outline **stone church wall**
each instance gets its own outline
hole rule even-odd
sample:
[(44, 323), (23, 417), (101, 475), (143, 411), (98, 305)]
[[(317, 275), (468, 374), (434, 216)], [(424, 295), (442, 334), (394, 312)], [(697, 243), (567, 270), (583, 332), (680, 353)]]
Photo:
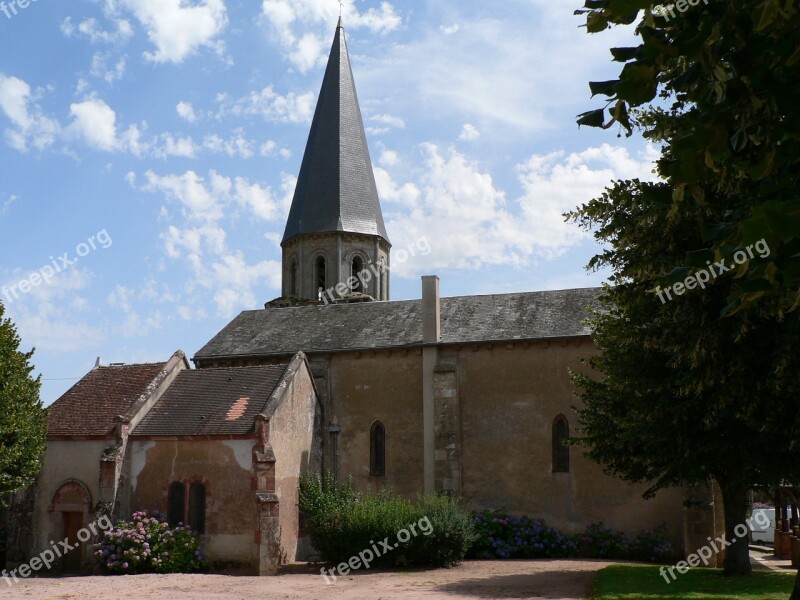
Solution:
[(556, 341), (486, 347), (460, 350), (457, 361), (458, 391), (462, 419), (461, 430), (463, 445), (461, 472), (463, 494), (473, 508), (503, 508), (515, 514), (525, 513), (543, 518), (550, 524), (566, 532), (577, 533), (594, 521), (603, 521), (606, 525), (632, 533), (666, 523), (677, 548), (683, 548), (682, 491), (677, 489), (664, 490), (651, 500), (641, 499), (646, 486), (634, 486), (604, 474), (600, 466), (584, 457), (581, 447), (570, 448), (570, 472), (553, 472), (552, 441), (554, 419), (561, 414), (567, 417), (571, 435), (579, 423), (570, 406), (578, 403), (566, 369), (581, 369), (578, 358), (593, 353), (591, 342), (587, 339), (581, 341)]
[[(370, 485), (374, 490), (384, 486), (390, 487), (400, 494), (414, 499), (421, 490), (421, 482), (423, 451), (422, 438), (422, 372), (421, 351), (413, 349), (375, 352), (336, 354), (330, 358), (329, 372), (331, 395), (331, 413), (337, 426), (341, 428), (338, 441), (339, 463), (338, 474), (343, 478), (352, 475), (355, 483), (363, 489)], [(386, 427), (386, 462), (385, 477), (370, 476), (370, 429), (377, 419)]]

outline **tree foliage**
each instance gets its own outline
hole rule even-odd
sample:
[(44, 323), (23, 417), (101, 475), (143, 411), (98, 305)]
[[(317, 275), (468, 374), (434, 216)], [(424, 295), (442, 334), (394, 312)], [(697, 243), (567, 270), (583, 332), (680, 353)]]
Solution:
[[(719, 217), (716, 201), (687, 207), (677, 216), (669, 214), (673, 191), (667, 183), (620, 182), (570, 215), (581, 227), (592, 231), (606, 249), (592, 260), (591, 267), (611, 267), (613, 285), (603, 291), (604, 310), (593, 315), (593, 338), (599, 353), (586, 361), (596, 374), (573, 374), (584, 407), (577, 410), (580, 418), (579, 442), (587, 446), (587, 455), (604, 466), (607, 472), (633, 482), (651, 482), (650, 495), (667, 486), (697, 484), (712, 478), (720, 485), (725, 505), (727, 535), (734, 540), (734, 527), (745, 520), (747, 490), (754, 485), (774, 486), (788, 477), (800, 478), (800, 414), (798, 410), (800, 354), (796, 350), (800, 334), (800, 312), (788, 313), (782, 320), (754, 311), (740, 311), (725, 318), (719, 317), (736, 283), (734, 274), (722, 274), (703, 289), (695, 288), (662, 303), (655, 288), (685, 276), (671, 269), (687, 247), (703, 247), (703, 226)], [(729, 573), (750, 571), (746, 544), (730, 547), (726, 567)]]
[(593, 34), (614, 26), (634, 24), (641, 42), (637, 46), (611, 49), (612, 59), (622, 64), (618, 80), (590, 83), (592, 94), (606, 97), (607, 105), (579, 115), (579, 124), (600, 127), (620, 126), (629, 133), (639, 126), (647, 139), (664, 146), (657, 171), (671, 187), (670, 217), (675, 219), (690, 205), (718, 205), (713, 221), (704, 224), (703, 237), (674, 258), (674, 266), (691, 267), (714, 256), (718, 260), (733, 248), (766, 237), (773, 252), (768, 259), (752, 262), (747, 269), (738, 273), (723, 309), (726, 314), (747, 308), (778, 314), (800, 306), (800, 46), (797, 36), (800, 25), (800, 4), (794, 0), (697, 0), (668, 3), (645, 0), (586, 0), (584, 8), (576, 12), (585, 15), (587, 31)]
[(32, 377), (33, 366), (29, 362), (33, 355), (33, 351), (25, 353), (19, 350), (20, 340), (11, 319), (3, 319), (4, 307), (0, 303), (0, 495), (25, 489), (31, 484), (39, 472), (41, 458), (45, 448), (46, 428), (46, 414), (39, 397), (40, 379)]

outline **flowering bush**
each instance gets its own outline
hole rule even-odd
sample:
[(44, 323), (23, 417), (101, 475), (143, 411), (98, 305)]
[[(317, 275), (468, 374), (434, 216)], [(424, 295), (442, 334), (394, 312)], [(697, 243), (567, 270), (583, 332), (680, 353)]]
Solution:
[(581, 549), (581, 555), (592, 558), (609, 558), (618, 559), (625, 558), (629, 555), (630, 547), (629, 541), (625, 533), (611, 528), (606, 528), (602, 522), (597, 522), (589, 525), (580, 539)]
[(168, 524), (162, 520), (159, 511), (154, 511), (150, 514), (143, 510), (133, 514), (130, 521), (121, 521), (111, 530), (104, 532), (99, 543), (95, 545), (95, 554), (102, 568), (107, 572), (116, 574), (161, 573), (177, 573), (198, 572), (203, 566), (203, 560), (199, 548), (199, 540), (190, 527), (180, 524), (175, 528), (170, 528)]
[(644, 530), (637, 536), (631, 544), (631, 553), (634, 558), (642, 561), (656, 563), (663, 563), (668, 561), (675, 556), (675, 552), (666, 535), (666, 526), (662, 525), (651, 530)]
[(667, 538), (665, 526), (643, 531), (631, 542), (623, 532), (607, 527), (601, 522), (590, 524), (582, 534), (575, 536), (564, 535), (540, 519), (534, 519), (526, 516), (513, 517), (502, 511), (485, 510), (473, 514), (473, 524), (478, 537), (470, 552), (471, 556), (484, 559), (503, 558), (550, 558), (575, 557), (623, 559), (628, 558), (650, 562), (666, 562), (674, 556), (673, 548)]
[(473, 515), (473, 521), (478, 538), (472, 549), (472, 554), (478, 558), (533, 558), (572, 557), (577, 555), (577, 544), (575, 538), (562, 535), (557, 529), (547, 526), (543, 520), (526, 517), (512, 517), (501, 511), (484, 510)]

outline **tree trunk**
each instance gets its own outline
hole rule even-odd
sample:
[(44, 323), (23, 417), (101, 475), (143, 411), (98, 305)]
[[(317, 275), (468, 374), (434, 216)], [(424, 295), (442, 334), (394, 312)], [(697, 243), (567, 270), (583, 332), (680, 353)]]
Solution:
[(749, 553), (749, 527), (747, 527), (747, 499), (748, 485), (739, 482), (727, 483), (719, 482), (723, 499), (725, 522), (725, 539), (727, 543), (724, 567), (724, 575), (749, 575), (752, 571)]
[(799, 569), (795, 582), (794, 588), (790, 598), (790, 600), (800, 600), (800, 571)]

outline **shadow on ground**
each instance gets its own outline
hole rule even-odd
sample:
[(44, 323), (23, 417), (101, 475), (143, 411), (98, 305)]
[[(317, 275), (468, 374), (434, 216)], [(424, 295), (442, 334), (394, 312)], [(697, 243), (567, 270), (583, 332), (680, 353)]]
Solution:
[(436, 591), (450, 594), (480, 598), (552, 598), (580, 600), (587, 597), (597, 572), (553, 571), (545, 571), (527, 574), (490, 576), (485, 578), (470, 578), (436, 586)]

